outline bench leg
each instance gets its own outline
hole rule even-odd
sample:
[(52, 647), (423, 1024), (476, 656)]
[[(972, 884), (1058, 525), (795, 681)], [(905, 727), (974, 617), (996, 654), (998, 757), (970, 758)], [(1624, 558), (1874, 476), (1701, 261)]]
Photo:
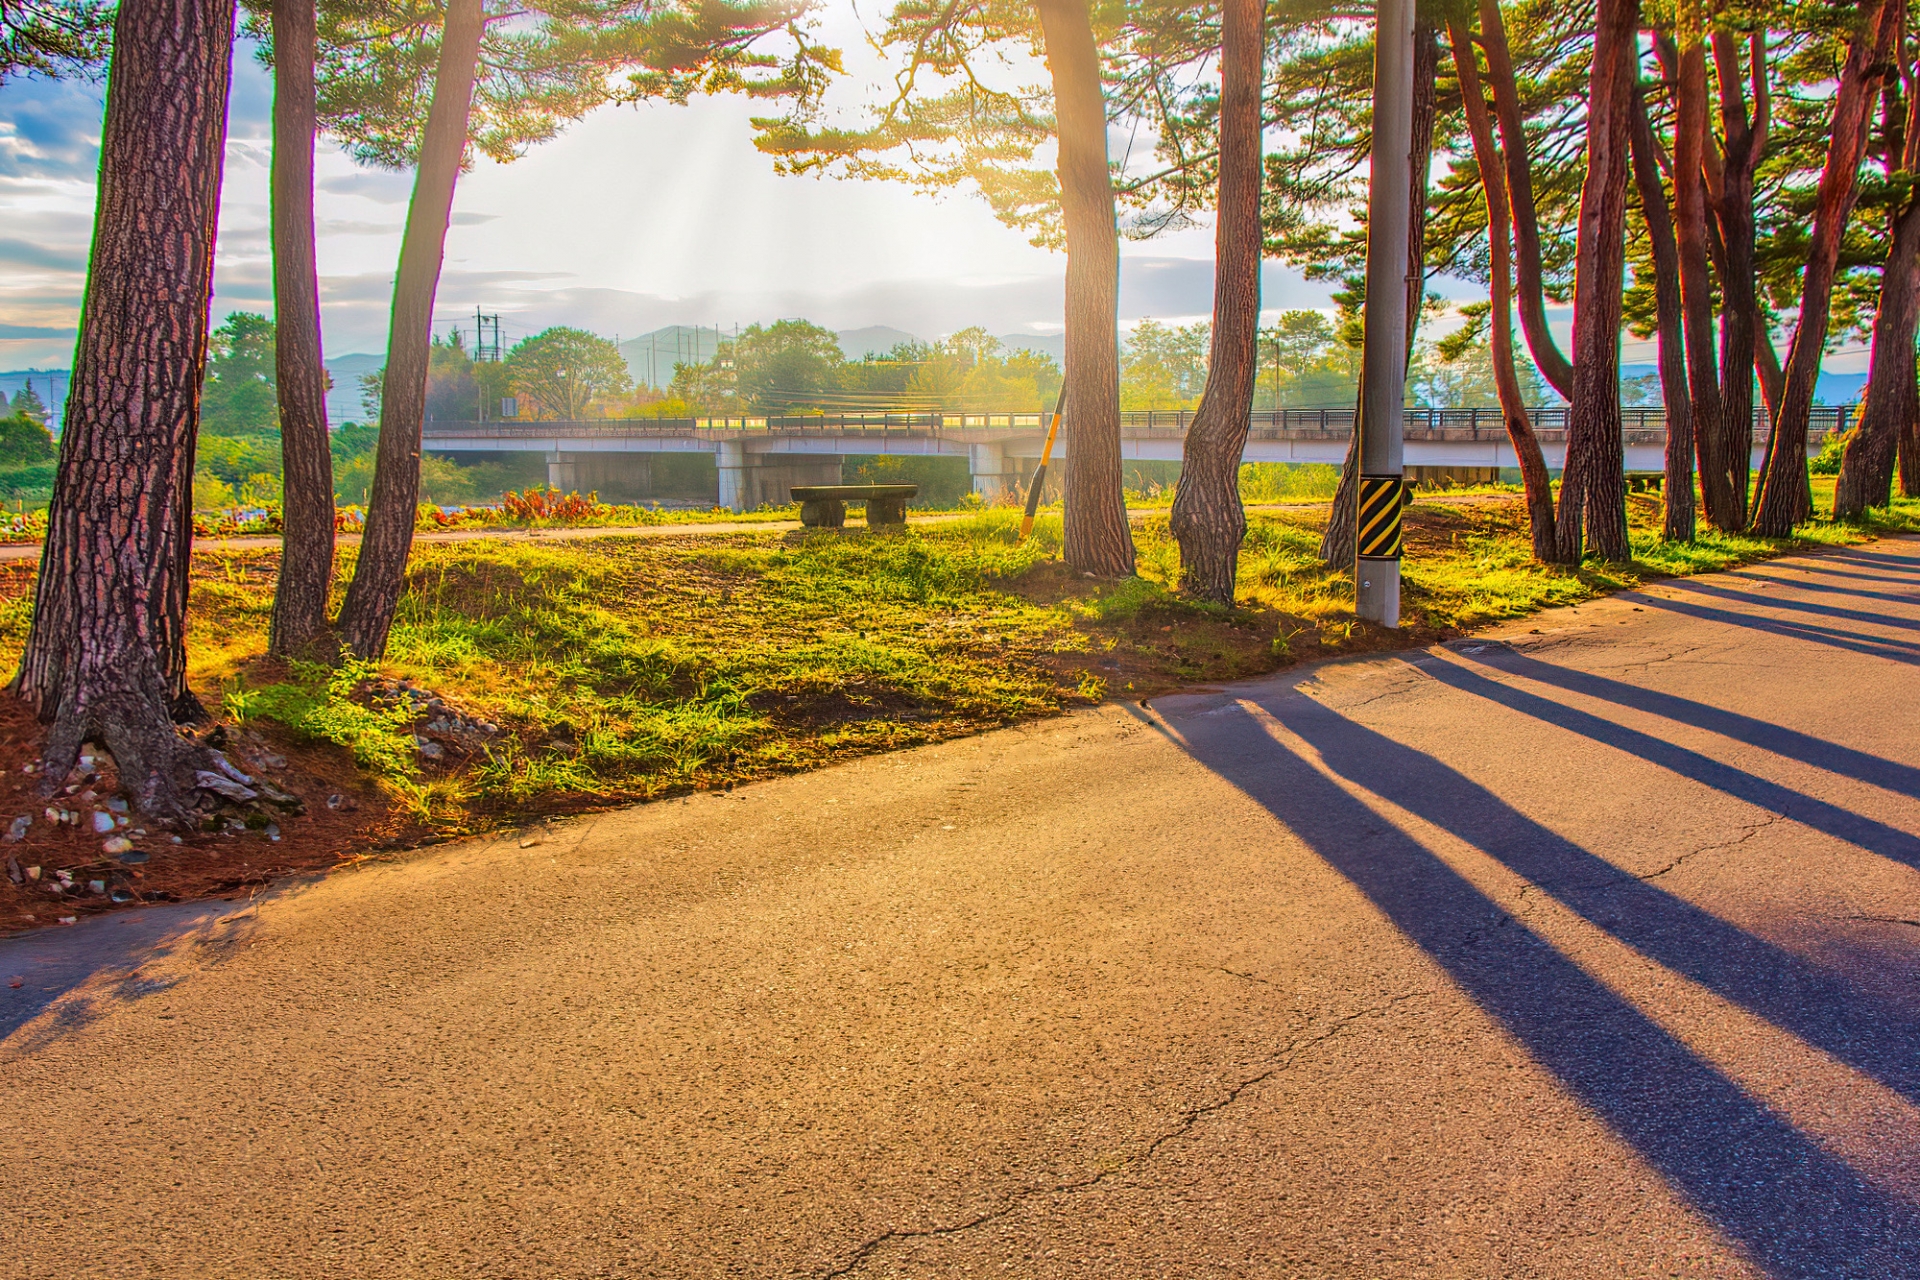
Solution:
[(806, 527), (842, 528), (845, 520), (845, 503), (836, 499), (815, 499), (803, 502), (801, 510), (801, 523)]
[(889, 525), (900, 526), (906, 524), (906, 499), (898, 497), (869, 499), (867, 505), (867, 522), (870, 528)]

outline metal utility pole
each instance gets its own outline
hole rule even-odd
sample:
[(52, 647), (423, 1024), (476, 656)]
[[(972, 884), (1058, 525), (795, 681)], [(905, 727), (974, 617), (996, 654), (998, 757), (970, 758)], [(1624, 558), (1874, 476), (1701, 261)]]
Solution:
[(1376, 47), (1363, 348), (1362, 397), (1359, 453), (1361, 477), (1357, 514), (1356, 615), (1390, 628), (1398, 626), (1400, 605), (1401, 510), (1403, 506), (1403, 404), (1407, 349), (1407, 284), (1411, 173), (1414, 0), (1377, 0)]

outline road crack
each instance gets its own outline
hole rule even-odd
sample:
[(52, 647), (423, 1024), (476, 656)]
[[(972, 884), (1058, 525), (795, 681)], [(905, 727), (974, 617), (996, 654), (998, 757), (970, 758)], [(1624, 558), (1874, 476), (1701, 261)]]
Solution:
[(1701, 855), (1718, 851), (1736, 848), (1750, 840), (1758, 833), (1789, 818), (1786, 812), (1768, 814), (1764, 820), (1748, 825), (1741, 835), (1734, 839), (1700, 847), (1682, 854), (1657, 871), (1643, 874), (1633, 874), (1629, 878), (1643, 882), (1648, 882), (1664, 876), (1691, 860)]
[[(963, 1221), (923, 1228), (893, 1228), (858, 1245), (844, 1262), (820, 1274), (821, 1280), (829, 1280), (853, 1274), (889, 1244), (907, 1241), (946, 1238), (969, 1232), (1012, 1214), (1032, 1200), (1049, 1195), (1074, 1194), (1100, 1186), (1125, 1171), (1148, 1161), (1164, 1146), (1185, 1136), (1202, 1120), (1231, 1106), (1247, 1091), (1290, 1070), (1306, 1052), (1330, 1040), (1359, 1021), (1388, 1012), (1405, 1001), (1434, 994), (1430, 989), (1399, 994), (1384, 1002), (1340, 1017), (1318, 1032), (1293, 1038), (1265, 1069), (1230, 1086), (1220, 1098), (1180, 1111), (1170, 1126), (1128, 1158), (1083, 1178), (1017, 1191), (996, 1206)], [(1259, 982), (1266, 980), (1222, 968), (1221, 972)]]
[(1871, 914), (1852, 914), (1836, 918), (1845, 920), (1897, 924), (1920, 928), (1920, 919), (1911, 919), (1902, 917)]

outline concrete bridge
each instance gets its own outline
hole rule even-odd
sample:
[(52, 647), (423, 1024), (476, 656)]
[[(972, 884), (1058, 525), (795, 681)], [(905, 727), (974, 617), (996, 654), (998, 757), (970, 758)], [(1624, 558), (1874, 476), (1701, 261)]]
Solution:
[[(776, 417), (547, 421), (428, 422), (422, 446), (432, 452), (474, 456), (538, 452), (546, 456), (549, 484), (562, 489), (642, 493), (650, 488), (653, 458), (667, 454), (710, 454), (715, 465), (718, 504), (737, 511), (789, 502), (789, 486), (838, 482), (843, 457), (897, 455), (965, 458), (974, 490), (992, 501), (1016, 491), (1030, 479), (1045, 441), (1045, 414), (901, 412), (897, 413)], [(1409, 409), (1405, 421), (1405, 463), (1416, 479), (1445, 475), (1486, 479), (1517, 464), (1497, 409)], [(1345, 458), (1355, 415), (1351, 409), (1289, 409), (1253, 412), (1244, 461), (1340, 464)], [(1122, 414), (1122, 454), (1129, 461), (1179, 461), (1191, 411)], [(1624, 409), (1623, 444), (1628, 472), (1663, 471), (1666, 430), (1662, 409)], [(1566, 408), (1530, 410), (1550, 468), (1565, 461)], [(1825, 434), (1850, 424), (1853, 406), (1819, 406), (1813, 410), (1808, 449), (1816, 453)], [(1768, 428), (1764, 415), (1756, 413), (1754, 466), (1761, 464)], [(1055, 457), (1065, 457), (1065, 438), (1056, 443)]]

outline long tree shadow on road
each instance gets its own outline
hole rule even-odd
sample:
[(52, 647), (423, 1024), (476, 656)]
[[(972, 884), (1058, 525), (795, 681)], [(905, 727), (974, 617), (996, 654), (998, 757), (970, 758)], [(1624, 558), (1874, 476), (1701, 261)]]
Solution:
[(1496, 670), (1705, 730), (1911, 798), (1920, 800), (1920, 769), (1765, 721), (1694, 700), (1548, 662), (1502, 645), (1467, 645), (1456, 651), (1463, 659)]
[[(1796, 600), (1777, 592), (1767, 595), (1738, 590), (1718, 582), (1678, 579), (1663, 584), (1666, 588), (1732, 604), (1809, 614), (1819, 617), (1907, 631), (1920, 630), (1920, 620), (1866, 609), (1853, 609), (1816, 601)], [(1850, 590), (1847, 595), (1857, 598), (1865, 593)], [(1899, 643), (1881, 638), (1880, 643)]]
[(1920, 836), (1693, 751), (1585, 711), (1540, 696), (1443, 661), (1433, 660), (1420, 663), (1419, 670), (1437, 681), (1654, 764), (1771, 813), (1789, 816), (1792, 820), (1896, 862), (1920, 869)]
[(1759, 630), (1791, 639), (1819, 644), (1911, 665), (1920, 665), (1920, 644), (1868, 635), (1855, 631), (1705, 605), (1683, 600), (1645, 595), (1645, 607), (1710, 622)]
[[(1730, 575), (1734, 581), (1768, 584), (1768, 588), (1785, 587), (1795, 591), (1839, 595), (1851, 598), (1920, 605), (1920, 594), (1910, 590), (1903, 592), (1874, 591), (1855, 586), (1812, 580), (1811, 575), (1797, 578), (1747, 568)], [(1908, 584), (1912, 581), (1908, 576), (1893, 577), (1844, 573), (1834, 573), (1831, 575), (1891, 585)]]
[[(1746, 931), (1569, 841), (1434, 758), (1338, 716), (1340, 727), (1323, 742), (1301, 730), (1335, 771), (1467, 841), (1641, 952), (1807, 1041), (1920, 1104), (1920, 1016), (1876, 998), (1832, 971)], [(1618, 748), (1767, 810), (1909, 865), (1920, 865), (1920, 842), (1906, 832), (1707, 757), (1443, 661), (1420, 662), (1420, 670), (1438, 681)]]
[[(1799, 1279), (1920, 1275), (1920, 1211), (1873, 1185), (1487, 897), (1445, 861), (1265, 732), (1246, 711), (1229, 706), (1180, 722), (1186, 751), (1260, 804), (1359, 889), (1564, 1085), (1770, 1275)], [(1433, 822), (1509, 865), (1625, 941), (1772, 1017), (1834, 1052), (1851, 1036), (1874, 1031), (1870, 1051), (1845, 1057), (1914, 1095), (1917, 1075), (1910, 1061), (1914, 1030), (1858, 1009), (1859, 994), (1810, 965), (1649, 886), (1540, 826), (1445, 765), (1351, 721), (1306, 697), (1285, 692), (1260, 701), (1269, 715), (1318, 751), (1332, 772)], [(1839, 1001), (1839, 1009), (1805, 1009), (1808, 1001)]]

